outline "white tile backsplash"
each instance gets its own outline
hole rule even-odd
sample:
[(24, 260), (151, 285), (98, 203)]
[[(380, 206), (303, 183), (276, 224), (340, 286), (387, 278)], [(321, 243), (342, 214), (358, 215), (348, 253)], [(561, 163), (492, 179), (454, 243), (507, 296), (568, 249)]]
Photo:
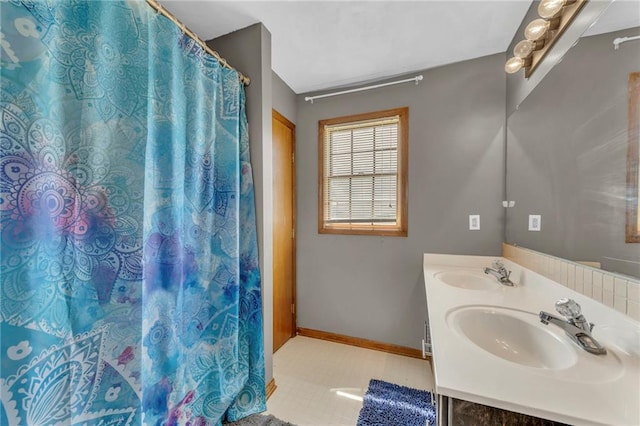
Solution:
[(603, 290), (606, 291), (613, 292), (614, 290), (614, 278), (612, 275), (606, 274), (604, 275), (603, 276)]
[(633, 300), (628, 300), (627, 305), (627, 314), (636, 320), (640, 321), (640, 302), (632, 301)]
[(598, 301), (602, 302), (602, 294), (603, 276), (601, 272), (593, 270), (592, 273), (593, 285), (592, 294), (592, 298)]
[(603, 302), (603, 291), (601, 286), (599, 285), (594, 284), (592, 290), (592, 295), (591, 297), (595, 300), (599, 302)]
[(590, 298), (593, 293), (593, 271), (587, 268), (582, 267), (578, 266), (576, 269), (581, 271), (578, 273), (582, 275), (583, 287), (584, 290), (589, 292), (589, 294)]
[[(562, 266), (563, 262), (559, 259), (554, 259), (554, 270), (553, 277), (554, 281), (561, 283), (563, 283), (562, 276)], [(562, 284), (565, 285), (567, 284)]]
[(584, 265), (531, 250), (503, 243), (503, 257), (511, 260), (580, 293), (628, 315), (634, 319), (640, 321), (640, 281), (629, 277), (597, 269), (591, 266)]
[[(567, 278), (567, 282), (566, 286), (570, 288), (575, 289), (579, 284), (577, 280), (576, 279), (576, 269), (575, 265), (571, 264), (572, 265), (567, 265), (568, 273)], [(581, 281), (580, 284), (581, 286)]]
[[(584, 294), (584, 279), (580, 281), (576, 281), (576, 284), (573, 289), (576, 291)], [(581, 267), (580, 269), (582, 269)], [(575, 269), (575, 266), (574, 267)]]
[(553, 258), (545, 258), (544, 263), (546, 264), (544, 272), (545, 272), (545, 276), (549, 277), (547, 278), (553, 279), (554, 273), (554, 267), (555, 263)]
[(614, 308), (618, 311), (623, 313), (627, 313), (627, 299), (624, 297), (614, 295)]
[(613, 308), (614, 306), (614, 296), (613, 292), (605, 290), (603, 290), (602, 297), (602, 303), (609, 307)]
[(620, 277), (615, 277), (614, 280), (614, 293), (616, 297), (622, 297), (627, 298), (627, 279), (624, 279)]
[(627, 294), (628, 300), (635, 302), (640, 303), (640, 285), (630, 280), (627, 283)]

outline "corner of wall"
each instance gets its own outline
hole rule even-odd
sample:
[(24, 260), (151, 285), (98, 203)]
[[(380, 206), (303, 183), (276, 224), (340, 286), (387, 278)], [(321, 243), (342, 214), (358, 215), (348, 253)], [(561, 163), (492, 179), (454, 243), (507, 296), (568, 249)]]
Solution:
[(291, 122), (295, 124), (297, 119), (297, 105), (296, 94), (278, 74), (274, 71), (272, 71), (273, 97), (273, 108), (285, 117)]

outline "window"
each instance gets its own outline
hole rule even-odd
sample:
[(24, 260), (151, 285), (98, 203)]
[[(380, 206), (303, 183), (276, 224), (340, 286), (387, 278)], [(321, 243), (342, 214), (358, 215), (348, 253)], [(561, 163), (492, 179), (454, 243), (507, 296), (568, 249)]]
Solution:
[(319, 233), (374, 235), (407, 236), (407, 173), (408, 107), (319, 121)]
[(639, 170), (640, 166), (640, 72), (636, 72), (629, 74), (629, 93), (628, 116), (628, 132), (629, 144), (628, 148), (627, 175), (628, 192), (627, 195), (627, 210), (626, 237), (625, 241), (628, 243), (640, 243), (640, 216), (638, 206), (640, 198), (640, 174)]

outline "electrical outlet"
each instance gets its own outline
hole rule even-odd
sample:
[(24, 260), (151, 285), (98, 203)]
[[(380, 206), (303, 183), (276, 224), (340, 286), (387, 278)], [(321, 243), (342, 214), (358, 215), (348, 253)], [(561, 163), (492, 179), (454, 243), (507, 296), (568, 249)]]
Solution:
[(480, 215), (469, 215), (469, 230), (480, 230)]
[(529, 221), (528, 230), (531, 231), (541, 231), (541, 215), (529, 215)]

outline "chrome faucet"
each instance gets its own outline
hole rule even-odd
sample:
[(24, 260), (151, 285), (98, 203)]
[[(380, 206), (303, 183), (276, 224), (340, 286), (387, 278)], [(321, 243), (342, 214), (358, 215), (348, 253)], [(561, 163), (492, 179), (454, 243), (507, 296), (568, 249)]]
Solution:
[(547, 324), (551, 323), (563, 329), (570, 338), (579, 346), (586, 351), (598, 355), (603, 355), (607, 353), (606, 349), (601, 345), (590, 335), (594, 325), (588, 322), (582, 313), (580, 305), (572, 299), (563, 298), (558, 300), (555, 304), (556, 311), (566, 318), (560, 318), (546, 312), (541, 311), (539, 315), (540, 320), (543, 324)]
[(501, 284), (508, 286), (512, 286), (516, 285), (510, 280), (511, 271), (508, 271), (500, 260), (495, 260), (492, 264), (492, 268), (486, 267), (484, 269), (484, 273), (494, 276)]

